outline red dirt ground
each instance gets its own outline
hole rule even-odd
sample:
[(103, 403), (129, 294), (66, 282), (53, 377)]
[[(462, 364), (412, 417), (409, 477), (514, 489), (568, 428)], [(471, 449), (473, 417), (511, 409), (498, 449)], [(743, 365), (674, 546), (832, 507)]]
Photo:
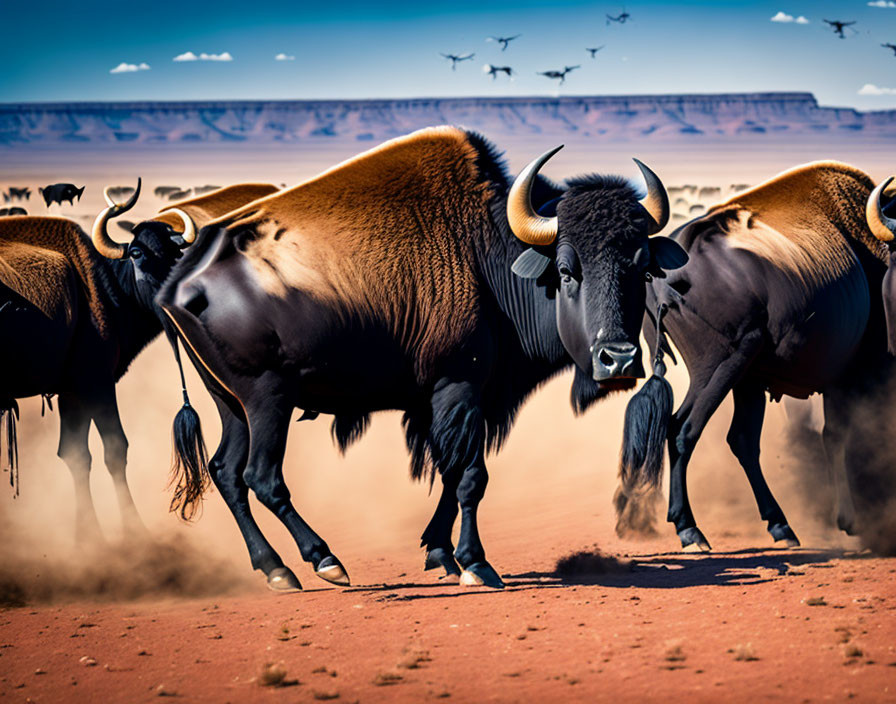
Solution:
[[(668, 539), (638, 543), (639, 554), (623, 556), (624, 543), (605, 535), (602, 545), (615, 549), (617, 559), (597, 564), (598, 571), (560, 578), (554, 572), (557, 550), (566, 537), (562, 525), (526, 542), (503, 535), (489, 544), (509, 584), (503, 593), (446, 585), (410, 566), (408, 551), (346, 562), (357, 584), (346, 590), (329, 587), (301, 569), (306, 593), (277, 596), (258, 585), (243, 595), (213, 598), (11, 608), (0, 613), (0, 699), (26, 702), (141, 702), (167, 697), (186, 702), (414, 701), (444, 699), (457, 702), (546, 700), (599, 701), (893, 701), (896, 683), (896, 561), (848, 551), (743, 549), (700, 555), (650, 552), (669, 545)], [(262, 686), (258, 680), (269, 661), (285, 668), (281, 686)], [(723, 551), (737, 543), (726, 537)]]

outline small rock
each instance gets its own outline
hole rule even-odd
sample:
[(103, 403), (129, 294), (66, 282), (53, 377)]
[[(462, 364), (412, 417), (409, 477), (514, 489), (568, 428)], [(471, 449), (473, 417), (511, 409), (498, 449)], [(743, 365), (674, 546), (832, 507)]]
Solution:
[(843, 648), (843, 653), (846, 658), (858, 658), (863, 656), (863, 650), (858, 646), (854, 644), (846, 644)]
[(827, 604), (823, 596), (821, 597), (813, 597), (805, 600), (806, 605), (811, 606), (826, 606)]
[(163, 697), (174, 697), (178, 696), (177, 692), (171, 688), (167, 687), (163, 684), (160, 684), (155, 690), (156, 696)]
[(46, 671), (44, 669), (40, 668), (36, 668), (34, 672), (35, 675), (45, 675)]
[(734, 660), (739, 661), (743, 661), (747, 662), (760, 660), (755, 654), (753, 647), (751, 643), (737, 645), (733, 650)]
[(86, 666), (91, 667), (95, 666), (99, 663), (94, 658), (86, 656), (82, 656), (79, 661), (81, 663)]
[(271, 687), (280, 685), (285, 679), (287, 672), (285, 666), (282, 662), (278, 663), (269, 662), (264, 665), (258, 678), (259, 685)]

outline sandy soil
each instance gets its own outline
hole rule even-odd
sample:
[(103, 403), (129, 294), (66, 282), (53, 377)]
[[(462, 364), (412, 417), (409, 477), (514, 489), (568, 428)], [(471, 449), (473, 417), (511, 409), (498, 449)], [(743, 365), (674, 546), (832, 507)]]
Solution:
[[(780, 405), (769, 407), (762, 447), (765, 475), (805, 548), (773, 551), (744, 477), (724, 442), (732, 408), (726, 402), (709, 424), (689, 470), (692, 503), (699, 524), (717, 550), (709, 556), (680, 555), (673, 529), (660, 522), (658, 538), (640, 542), (616, 538), (612, 504), (625, 396), (610, 398), (576, 421), (568, 406), (570, 375), (554, 379), (526, 405), (504, 450), (489, 462), (491, 481), (479, 515), (489, 558), (509, 584), (504, 592), (463, 589), (423, 572), (418, 540), (438, 497), (406, 480), (407, 459), (397, 413), (379, 414), (365, 438), (341, 458), (331, 445), (326, 418), (293, 427), (284, 470), (296, 506), (343, 560), (355, 585), (344, 591), (314, 578), (279, 521), (253, 503), (260, 526), (307, 588), (301, 595), (273, 596), (250, 568), (240, 534), (218, 495), (208, 496), (201, 520), (187, 527), (167, 512), (170, 423), (181, 402), (177, 373), (170, 350), (158, 340), (137, 361), (118, 387), (123, 423), (130, 441), (129, 478), (144, 523), (168, 548), (121, 546), (115, 497), (97, 436), (91, 438), (93, 497), (111, 545), (100, 554), (79, 552), (73, 544), (72, 482), (57, 456), (58, 415), (41, 416), (40, 400), (24, 399), (19, 427), (22, 495), (15, 500), (0, 486), (0, 583), (17, 587), (6, 593), (27, 603), (0, 611), (0, 698), (10, 701), (145, 701), (168, 695), (187, 701), (368, 701), (446, 698), (450, 701), (582, 700), (791, 701), (892, 701), (896, 680), (896, 561), (862, 553), (859, 543), (832, 530), (823, 466), (798, 469), (789, 453)], [(157, 184), (194, 185), (255, 180), (291, 183), (357, 151), (357, 145), (276, 155), (216, 152), (76, 155), (6, 154), (0, 170), (0, 187), (74, 180), (89, 186), (80, 205), (51, 208), (87, 226), (101, 206), (101, 185), (131, 183), (139, 165), (146, 193), (132, 219), (150, 215), (163, 204), (150, 193)], [(731, 166), (741, 155), (657, 153), (642, 156), (669, 183), (724, 184), (757, 181), (799, 161), (845, 155), (824, 152), (752, 156), (748, 168)], [(570, 156), (563, 174), (599, 168), (633, 173), (627, 154), (598, 148)], [(220, 431), (213, 405), (193, 373), (187, 379), (212, 448)], [(555, 574), (559, 557), (596, 547), (606, 556), (578, 574)], [(281, 664), (283, 686), (259, 685), (265, 663)], [(686, 391), (687, 375), (679, 366), (669, 373), (678, 400)], [(511, 145), (510, 162), (516, 169), (532, 155)], [(879, 179), (882, 165), (852, 158)]]
[[(631, 558), (620, 543), (599, 530), (600, 544), (621, 558), (609, 571), (557, 577), (554, 562), (582, 525), (571, 520), (528, 535), (491, 541), (494, 556), (499, 555), (509, 586), (503, 593), (445, 585), (419, 571), (420, 557), (400, 552), (350, 561), (359, 579), (351, 589), (324, 588), (305, 572), (306, 593), (274, 597), (260, 588), (241, 596), (101, 605), (83, 602), (63, 606), (13, 609), (0, 613), (0, 697), (12, 701), (151, 701), (166, 695), (190, 702), (307, 701), (331, 698), (349, 702), (446, 700), (453, 701), (755, 701), (891, 701), (896, 683), (896, 562), (856, 553), (818, 549), (794, 550), (732, 549), (744, 543), (731, 537), (711, 557), (656, 553), (659, 543), (642, 544)], [(279, 686), (263, 686), (261, 682), (283, 676)]]

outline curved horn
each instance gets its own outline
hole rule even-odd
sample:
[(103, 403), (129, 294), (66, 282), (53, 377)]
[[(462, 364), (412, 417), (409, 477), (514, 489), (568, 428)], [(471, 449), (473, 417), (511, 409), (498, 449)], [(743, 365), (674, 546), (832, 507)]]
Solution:
[(115, 242), (107, 233), (107, 224), (110, 219), (114, 218), (131, 209), (136, 203), (141, 191), (142, 179), (138, 178), (138, 182), (134, 193), (125, 203), (119, 204), (114, 202), (109, 193), (111, 187), (105, 187), (104, 196), (108, 206), (96, 219), (92, 231), (92, 240), (98, 252), (109, 259), (120, 259), (126, 256), (128, 249), (128, 245)]
[(558, 231), (558, 217), (542, 217), (533, 208), (531, 202), (531, 189), (538, 172), (549, 159), (564, 146), (560, 145), (530, 162), (517, 177), (510, 190), (507, 201), (507, 217), (512, 232), (519, 240), (531, 245), (548, 245), (556, 239)]
[(176, 215), (182, 220), (184, 226), (184, 230), (181, 236), (185, 244), (190, 244), (194, 242), (196, 237), (196, 227), (191, 217), (184, 211), (178, 208), (170, 208), (164, 212), (167, 212)]
[(869, 196), (866, 206), (866, 219), (872, 232), (877, 239), (886, 243), (891, 243), (896, 237), (896, 219), (888, 217), (883, 211), (882, 196), (895, 177), (891, 176), (875, 188)]
[(639, 160), (633, 159), (640, 170), (647, 186), (647, 196), (640, 202), (654, 221), (653, 227), (650, 228), (650, 236), (659, 232), (668, 224), (670, 214), (670, 205), (666, 190), (658, 176), (648, 167)]

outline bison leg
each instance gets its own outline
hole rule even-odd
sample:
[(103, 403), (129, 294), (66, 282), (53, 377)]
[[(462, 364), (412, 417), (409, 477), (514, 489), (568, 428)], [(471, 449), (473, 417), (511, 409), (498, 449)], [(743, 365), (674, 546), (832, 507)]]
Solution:
[(478, 506), (484, 495), (488, 479), (484, 458), (485, 450), (485, 426), (478, 400), (479, 391), (471, 382), (446, 381), (437, 385), (432, 400), (432, 422), (430, 437), (439, 469), (446, 478), (446, 485), (456, 485), (455, 492), (461, 515), (461, 527), (455, 557), (463, 570), (460, 579), (462, 584), (503, 588), (504, 584), (499, 575), (486, 560), (478, 529), (477, 515)]
[(147, 536), (147, 531), (139, 515), (127, 482), (126, 473), (128, 442), (122, 427), (114, 387), (111, 387), (93, 406), (91, 415), (103, 442), (105, 463), (115, 485), (120, 510), (122, 517), (122, 526), (125, 536)]
[(836, 510), (836, 522), (838, 527), (849, 535), (856, 535), (858, 531), (856, 512), (848, 479), (846, 464), (846, 440), (850, 414), (849, 394), (842, 394), (835, 390), (826, 390), (824, 394), (824, 418), (823, 441), (828, 461), (829, 476), (834, 493)]
[(784, 540), (790, 547), (799, 546), (799, 541), (790, 527), (784, 514), (770, 490), (764, 478), (759, 461), (761, 433), (766, 403), (765, 394), (761, 386), (754, 382), (746, 380), (733, 387), (734, 412), (727, 438), (727, 442), (743, 468), (753, 491), (762, 519), (767, 521), (769, 531), (776, 542)]
[(345, 586), (351, 584), (344, 568), (320, 536), (316, 534), (297, 512), (290, 501), (290, 493), (283, 479), (282, 465), (292, 409), (291, 405), (276, 402), (276, 394), (266, 389), (257, 402), (247, 404), (247, 414), (250, 436), (248, 460), (243, 476), (246, 483), (255, 493), (260, 502), (280, 519), (294, 538), (304, 561), (311, 563), (319, 577), (334, 584)]
[(89, 482), (91, 459), (88, 444), (88, 438), (91, 419), (90, 415), (78, 398), (69, 395), (61, 394), (58, 400), (60, 419), (60, 436), (58, 455), (68, 466), (72, 474), (75, 492), (76, 525), (75, 540), (79, 544), (103, 542), (103, 535), (97, 519), (92, 500)]
[(243, 471), (246, 465), (249, 445), (249, 430), (243, 419), (236, 416), (223, 401), (214, 395), (221, 419), (222, 431), (219, 446), (209, 462), (209, 474), (235, 519), (248, 549), (253, 569), (262, 571), (266, 576), (268, 585), (273, 591), (284, 592), (301, 590), (301, 584), (292, 571), (284, 565), (280, 557), (261, 532), (251, 513), (248, 498), (248, 487), (243, 478)]
[(721, 358), (717, 361), (707, 359), (692, 376), (688, 392), (681, 406), (674, 415), (670, 425), (668, 447), (670, 459), (670, 499), (667, 520), (675, 524), (683, 549), (709, 551), (711, 546), (696, 525), (687, 494), (686, 473), (690, 458), (706, 424), (727, 394), (740, 379), (760, 348), (762, 336), (759, 330), (746, 334), (734, 348), (733, 352), (727, 349), (719, 350)]
[(445, 572), (443, 578), (456, 579), (461, 575), (461, 570), (453, 555), (455, 549), (451, 539), (452, 531), (458, 512), (457, 485), (460, 477), (456, 473), (449, 475), (442, 474), (442, 493), (436, 509), (430, 521), (421, 538), (421, 546), (427, 548), (424, 570), (443, 568)]

